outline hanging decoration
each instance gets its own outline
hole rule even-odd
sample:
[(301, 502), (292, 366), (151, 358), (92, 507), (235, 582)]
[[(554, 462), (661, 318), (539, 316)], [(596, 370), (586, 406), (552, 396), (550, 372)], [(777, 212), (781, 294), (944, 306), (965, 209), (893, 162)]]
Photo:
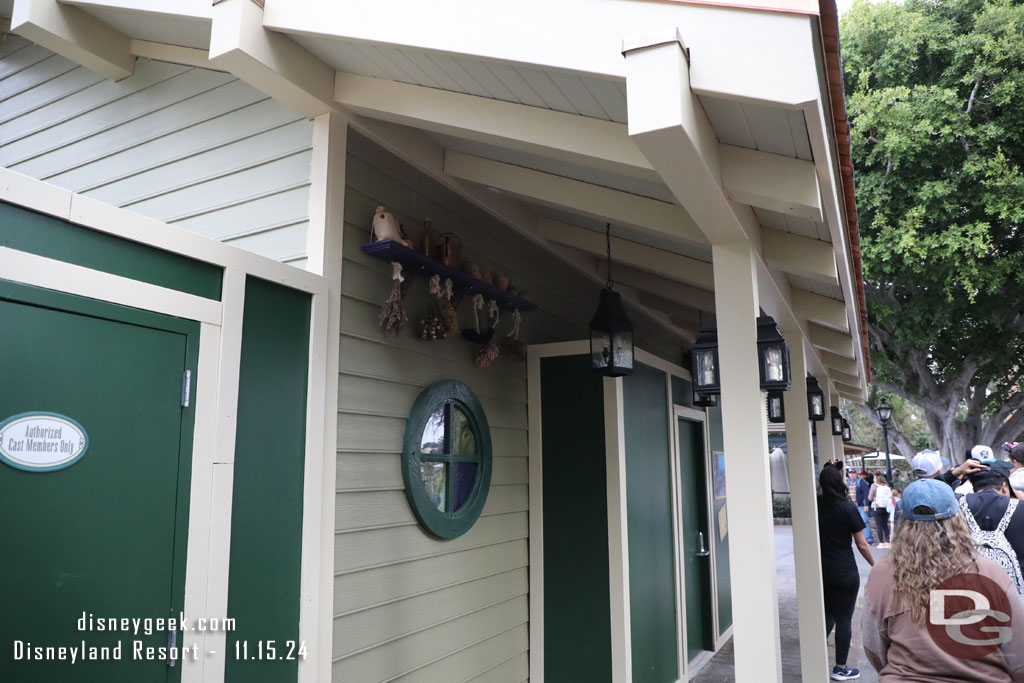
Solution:
[(458, 334), (459, 330), (458, 321), (458, 317), (453, 302), (453, 283), (451, 278), (446, 278), (444, 283), (443, 294), (441, 298), (440, 311), (441, 317), (445, 324), (444, 335), (446, 338)]
[(398, 336), (406, 316), (402, 303), (402, 284), (405, 280), (402, 274), (402, 265), (397, 262), (392, 262), (392, 276), (393, 284), (392, 289), (387, 299), (381, 308), (378, 321), (381, 332), (386, 336)]
[(519, 310), (515, 309), (513, 313), (513, 328), (507, 333), (504, 348), (504, 355), (514, 361), (526, 361), (526, 344), (519, 339), (519, 335), (522, 317)]
[(441, 312), (441, 306), (442, 292), (440, 284), (440, 276), (436, 274), (429, 279), (429, 296), (426, 313), (420, 323), (419, 333), (421, 339), (429, 341), (441, 340), (445, 337), (446, 324)]
[(500, 354), (499, 348), (493, 341), (494, 332), (499, 320), (499, 308), (496, 300), (489, 300), (487, 308), (487, 319), (488, 329), (482, 334), (486, 339), (476, 355), (475, 360), (477, 367), (482, 368), (488, 367), (497, 359)]

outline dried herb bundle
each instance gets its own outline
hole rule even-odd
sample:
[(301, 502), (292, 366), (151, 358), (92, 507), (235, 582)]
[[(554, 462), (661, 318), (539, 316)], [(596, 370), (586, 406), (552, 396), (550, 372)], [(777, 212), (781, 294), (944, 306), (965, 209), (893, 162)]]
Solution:
[(392, 262), (392, 276), (393, 284), (391, 292), (381, 308), (378, 319), (380, 329), (382, 334), (386, 336), (398, 336), (406, 316), (402, 302), (402, 284), (404, 280), (401, 263)]

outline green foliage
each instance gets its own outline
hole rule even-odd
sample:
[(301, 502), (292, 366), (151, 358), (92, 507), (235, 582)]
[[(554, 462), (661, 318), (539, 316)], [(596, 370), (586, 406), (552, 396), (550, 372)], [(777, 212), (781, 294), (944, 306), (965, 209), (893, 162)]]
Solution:
[(985, 420), (1015, 393), (1024, 356), (1020, 335), (1024, 325), (1024, 173), (1024, 4), (1007, 0), (913, 0), (876, 4), (858, 0), (841, 22), (844, 71), (872, 343), (872, 366), (885, 388), (922, 402), (933, 418), (940, 412), (935, 400), (948, 405), (977, 396), (977, 407), (965, 411), (964, 420)]
[(787, 519), (792, 517), (791, 506), (791, 499), (787, 496), (778, 496), (773, 499), (773, 517), (776, 518)]

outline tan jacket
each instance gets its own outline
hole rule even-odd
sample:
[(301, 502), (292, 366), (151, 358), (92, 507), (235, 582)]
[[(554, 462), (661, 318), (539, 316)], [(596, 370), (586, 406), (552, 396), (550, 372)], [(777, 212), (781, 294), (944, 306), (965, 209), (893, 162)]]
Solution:
[(1024, 606), (1010, 578), (995, 562), (979, 556), (976, 572), (991, 579), (1006, 592), (1013, 612), (1009, 626), (1013, 629), (1010, 642), (1002, 644), (999, 649), (979, 659), (968, 660), (955, 657), (942, 650), (931, 637), (926, 627), (913, 622), (909, 608), (901, 608), (894, 595), (894, 567), (887, 555), (871, 571), (865, 589), (865, 604), (862, 614), (862, 632), (865, 651), (872, 664), (879, 672), (879, 683), (927, 683), (953, 681), (968, 681), (1008, 683), (1024, 682)]

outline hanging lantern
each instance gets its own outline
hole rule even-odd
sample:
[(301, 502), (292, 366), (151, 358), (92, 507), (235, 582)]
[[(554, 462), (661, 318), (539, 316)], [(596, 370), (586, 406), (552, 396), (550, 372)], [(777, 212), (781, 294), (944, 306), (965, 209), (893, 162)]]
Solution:
[(624, 310), (620, 294), (613, 289), (611, 260), (610, 224), (606, 224), (606, 236), (608, 267), (608, 279), (605, 287), (600, 294), (598, 307), (590, 323), (590, 344), (593, 374), (611, 377), (630, 375), (634, 373), (634, 355), (633, 328)]
[(839, 436), (843, 435), (843, 425), (845, 421), (842, 416), (838, 407), (833, 405), (830, 412), (831, 428), (831, 434), (834, 436)]
[(788, 345), (778, 330), (775, 320), (769, 316), (757, 317), (757, 340), (759, 359), (760, 385), (763, 390), (770, 391), (788, 391), (791, 387), (789, 352)]
[(782, 391), (769, 391), (767, 395), (767, 409), (769, 422), (778, 424), (785, 422), (785, 415), (783, 393)]
[(705, 407), (703, 408), (716, 407), (719, 405), (719, 395), (711, 393), (704, 394), (698, 393), (695, 389), (693, 392), (693, 405), (697, 407)]
[(806, 377), (808, 409), (809, 419), (815, 422), (825, 420), (825, 401), (824, 394), (817, 379), (812, 376)]
[(850, 424), (847, 419), (843, 418), (842, 421), (842, 441), (845, 443), (852, 443), (852, 430)]
[(704, 324), (699, 329), (696, 341), (691, 350), (691, 374), (695, 393), (702, 395), (719, 394), (721, 389), (717, 335), (717, 328), (711, 324)]

